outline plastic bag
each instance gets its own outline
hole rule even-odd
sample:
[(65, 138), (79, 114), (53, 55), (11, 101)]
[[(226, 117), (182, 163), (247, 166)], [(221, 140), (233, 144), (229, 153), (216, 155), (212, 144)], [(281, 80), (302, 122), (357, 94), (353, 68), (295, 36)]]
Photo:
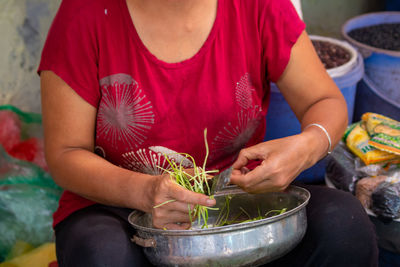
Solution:
[(387, 152), (396, 154), (396, 155), (400, 156), (400, 122), (379, 114), (373, 113), (366, 113), (362, 115), (362, 120), (366, 122), (368, 132), (371, 138), (369, 144), (374, 147)]
[(54, 243), (46, 243), (35, 249), (34, 249), (11, 260), (3, 263), (0, 263), (0, 267), (39, 267), (50, 266), (50, 263), (56, 261), (56, 251)]
[[(14, 253), (13, 249), (18, 242), (22, 241), (35, 247), (47, 242), (53, 241), (52, 218), (52, 214), (57, 208), (62, 189), (56, 185), (48, 172), (37, 164), (10, 156), (3, 147), (5, 142), (9, 152), (17, 145), (31, 138), (36, 138), (40, 139), (42, 135), (41, 120), (40, 115), (29, 113), (25, 113), (11, 106), (0, 106), (0, 124), (0, 138), (3, 145), (0, 145), (0, 263)], [(24, 147), (20, 151), (24, 153)], [(6, 127), (12, 125), (14, 127)]]
[(52, 214), (57, 207), (59, 194), (53, 189), (45, 188), (38, 186), (20, 184), (16, 185), (0, 186), (0, 212), (1, 216), (0, 229), (0, 254), (3, 261), (10, 252), (15, 243), (20, 239), (36, 247), (46, 242), (53, 241), (52, 218)]
[(44, 187), (48, 187), (59, 191), (60, 189), (54, 182), (50, 174), (45, 171), (41, 168), (35, 164), (25, 161), (14, 158), (8, 155), (0, 145), (0, 185), (28, 184)]
[(15, 159), (7, 155), (0, 145), (0, 246), (0, 262), (4, 260), (10, 252), (16, 242), (20, 240), (36, 246), (53, 240), (52, 219), (52, 215), (58, 205), (58, 201), (62, 191), (53, 181), (49, 174), (37, 166), (28, 162)]
[(355, 194), (356, 185), (359, 180), (366, 177), (371, 177), (383, 175), (386, 176), (391, 176), (391, 173), (399, 168), (398, 164), (389, 162), (383, 163), (366, 165), (360, 158), (352, 153), (343, 142), (340, 142), (328, 157), (327, 159), (326, 176), (333, 184), (337, 188)]
[(34, 163), (47, 171), (47, 165), (44, 156), (43, 133), (40, 114), (24, 112), (13, 106), (5, 105), (0, 107), (0, 143), (8, 154), (16, 158)]
[[(17, 107), (10, 105), (1, 105), (0, 107), (0, 111), (8, 111), (14, 113), (18, 118), (21, 122), (20, 136), (22, 139), (26, 139), (29, 137), (42, 137), (43, 130), (42, 129), (41, 122), (42, 124), (42, 119), (41, 115), (36, 113), (24, 112), (17, 108)], [(6, 132), (10, 133), (10, 128), (8, 128)], [(13, 131), (11, 133), (15, 134), (18, 132)]]
[(387, 180), (379, 185), (372, 194), (372, 202), (371, 209), (382, 221), (387, 222), (391, 221), (400, 217), (400, 171), (398, 171), (387, 179)]
[(360, 201), (364, 208), (368, 208), (368, 210), (371, 206), (371, 196), (372, 194), (379, 185), (385, 181), (387, 177), (385, 176), (378, 176), (374, 177), (369, 177), (363, 178), (357, 182), (356, 187), (355, 194), (359, 201)]
[(366, 165), (373, 164), (388, 162), (396, 159), (399, 160), (399, 155), (393, 154), (379, 149), (375, 147), (370, 145), (371, 138), (366, 128), (367, 127), (364, 122), (359, 122), (353, 124), (348, 127), (343, 137), (343, 140), (346, 144), (349, 149), (363, 161)]
[(357, 157), (351, 152), (348, 149), (344, 143), (340, 142), (328, 157), (327, 159), (326, 176), (333, 184), (337, 188), (346, 191), (354, 193), (355, 189), (355, 184), (359, 179), (363, 177), (363, 174), (358, 172), (356, 169), (356, 162)]

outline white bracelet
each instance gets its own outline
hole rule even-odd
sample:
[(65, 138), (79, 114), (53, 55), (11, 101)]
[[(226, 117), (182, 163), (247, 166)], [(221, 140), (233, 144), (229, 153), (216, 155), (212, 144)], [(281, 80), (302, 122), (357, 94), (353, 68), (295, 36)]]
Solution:
[(325, 134), (328, 140), (329, 145), (327, 154), (330, 154), (331, 153), (332, 145), (331, 139), (329, 134), (327, 130), (321, 125), (316, 123), (314, 123), (307, 125), (303, 130), (303, 131), (312, 126), (315, 126), (321, 129)]

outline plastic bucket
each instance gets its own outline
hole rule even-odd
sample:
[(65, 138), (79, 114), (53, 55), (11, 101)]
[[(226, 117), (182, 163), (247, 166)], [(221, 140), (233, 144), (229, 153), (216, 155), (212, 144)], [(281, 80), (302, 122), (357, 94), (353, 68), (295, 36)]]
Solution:
[(382, 93), (366, 75), (363, 79), (359, 84), (357, 89), (355, 106), (354, 115), (354, 121), (359, 121), (362, 115), (366, 112), (372, 112), (381, 114), (400, 121), (400, 103), (397, 103)]
[(291, 1), (297, 12), (299, 16), (299, 17), (303, 19), (303, 15), (301, 5), (301, 1), (299, 0), (291, 0)]
[(391, 11), (400, 11), (400, 0), (386, 0), (385, 6), (386, 8), (386, 10)]
[(339, 46), (346, 49), (350, 54), (350, 60), (344, 64), (340, 66), (333, 68), (327, 70), (327, 71), (331, 78), (334, 78), (343, 77), (355, 67), (357, 63), (358, 58), (357, 51), (349, 44), (347, 42), (328, 37), (318, 36), (314, 35), (310, 35), (310, 39), (313, 41), (319, 41), (328, 42)]
[[(267, 127), (266, 134), (264, 138), (265, 141), (284, 137), (300, 133), (301, 127), (295, 115), (275, 84), (271, 84), (271, 92), (270, 105), (266, 119)], [(353, 114), (357, 84), (362, 78), (364, 74), (364, 67), (362, 58), (359, 54), (355, 53), (356, 60), (356, 64), (346, 73), (333, 79), (341, 91), (346, 101), (348, 109), (349, 122), (352, 122), (353, 118)], [(324, 181), (325, 170), (326, 162), (322, 160), (314, 166), (300, 174), (296, 179), (308, 183), (318, 183)]]
[(342, 33), (345, 39), (348, 41), (359, 50), (364, 58), (365, 69), (365, 73), (377, 87), (375, 87), (389, 98), (394, 100), (396, 103), (400, 103), (400, 92), (399, 88), (400, 80), (400, 51), (393, 51), (376, 48), (357, 41), (350, 37), (348, 34), (351, 30), (364, 27), (387, 23), (400, 23), (400, 12), (376, 12), (358, 16), (347, 21), (342, 28)]

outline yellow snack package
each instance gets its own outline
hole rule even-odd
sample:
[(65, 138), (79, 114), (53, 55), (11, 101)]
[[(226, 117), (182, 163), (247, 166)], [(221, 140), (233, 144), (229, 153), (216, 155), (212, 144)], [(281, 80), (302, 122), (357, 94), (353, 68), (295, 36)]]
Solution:
[(349, 126), (344, 135), (343, 140), (346, 144), (349, 149), (363, 161), (366, 165), (387, 162), (399, 158), (397, 155), (383, 151), (377, 149), (369, 144), (370, 139), (367, 131), (363, 122), (358, 122)]
[(0, 263), (0, 267), (48, 267), (50, 263), (56, 261), (56, 254), (55, 243), (46, 243), (28, 252), (3, 263)]
[(369, 144), (374, 147), (380, 150), (395, 154), (400, 155), (400, 122), (379, 114), (373, 113), (365, 113), (362, 117), (362, 121), (364, 121), (370, 138)]

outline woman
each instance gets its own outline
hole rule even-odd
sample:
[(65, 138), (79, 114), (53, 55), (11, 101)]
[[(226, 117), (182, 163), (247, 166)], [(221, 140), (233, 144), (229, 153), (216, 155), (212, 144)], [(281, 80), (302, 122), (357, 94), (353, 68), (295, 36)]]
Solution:
[[(46, 156), (53, 178), (65, 190), (54, 218), (59, 266), (112, 266), (149, 265), (141, 250), (129, 241), (131, 230), (126, 218), (132, 208), (152, 213), (154, 228), (185, 229), (190, 227), (187, 204), (213, 206), (216, 202), (206, 196), (181, 189), (157, 168), (166, 166), (163, 153), (182, 152), (191, 154), (199, 165), (204, 157), (203, 129), (207, 128), (210, 150), (209, 169), (223, 169), (232, 164), (234, 168), (231, 181), (250, 193), (284, 190), (299, 173), (324, 157), (339, 140), (347, 124), (346, 104), (341, 94), (322, 66), (304, 29), (304, 25), (288, 0), (85, 0), (64, 0), (50, 30), (39, 69), (41, 77), (43, 116), (45, 130)], [(279, 266), (345, 266), (376, 265), (376, 243), (370, 223), (358, 202), (350, 195), (320, 187), (307, 187), (313, 195), (308, 208), (309, 227), (303, 242), (288, 255), (273, 263)], [(269, 85), (271, 81), (277, 84), (301, 123), (303, 131), (297, 135), (263, 143), (269, 96)], [(178, 200), (153, 210), (156, 205), (172, 199)], [(254, 169), (249, 162), (260, 162)], [(184, 167), (193, 168), (189, 161)]]

